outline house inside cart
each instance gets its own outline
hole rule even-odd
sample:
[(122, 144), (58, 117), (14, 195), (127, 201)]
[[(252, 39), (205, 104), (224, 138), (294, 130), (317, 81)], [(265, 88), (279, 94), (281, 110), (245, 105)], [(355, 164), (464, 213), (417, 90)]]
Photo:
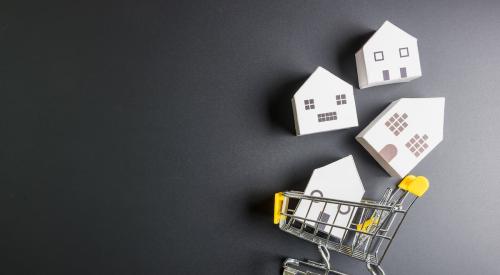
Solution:
[(393, 102), (362, 131), (357, 135), (356, 139), (375, 159), (391, 176), (402, 177), (406, 175), (426, 156), (443, 140), (443, 132), (445, 99), (443, 96), (438, 98), (402, 98)]
[[(339, 160), (322, 167), (315, 169), (312, 174), (304, 193), (306, 195), (355, 202), (360, 202), (365, 192), (365, 190), (359, 175), (352, 154)], [(328, 204), (326, 207), (324, 203), (314, 202), (307, 200), (301, 200), (295, 212), (295, 216), (343, 227), (347, 227), (350, 223), (356, 210), (355, 208), (346, 206), (340, 207), (336, 204)], [(332, 236), (341, 239), (346, 230), (339, 228), (309, 221), (307, 224), (327, 233), (331, 232)]]
[(419, 55), (417, 39), (388, 21), (385, 21), (382, 25), (363, 46), (355, 55), (358, 76), (359, 86), (362, 89), (374, 86), (400, 82), (407, 82), (422, 76)]
[(322, 67), (318, 67), (311, 75), (294, 95), (292, 99), (292, 105), (294, 117), (296, 133), (298, 136), (303, 135), (347, 128), (358, 126), (358, 122), (355, 101), (353, 93), (353, 87), (349, 84), (331, 73)]

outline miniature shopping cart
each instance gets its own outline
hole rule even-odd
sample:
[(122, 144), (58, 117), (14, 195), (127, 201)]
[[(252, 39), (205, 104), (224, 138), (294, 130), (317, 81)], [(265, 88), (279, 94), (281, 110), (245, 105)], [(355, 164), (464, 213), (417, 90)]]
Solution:
[[(388, 249), (412, 205), (420, 197), (427, 191), (430, 182), (424, 177), (420, 176), (416, 177), (411, 175), (404, 178), (396, 190), (388, 188), (380, 201), (363, 200), (359, 202), (353, 202), (305, 195), (301, 192), (289, 191), (275, 194), (274, 224), (279, 224), (280, 229), (300, 238), (316, 244), (323, 259), (322, 263), (310, 261), (304, 261), (288, 258), (283, 265), (283, 275), (311, 275), (346, 274), (336, 270), (330, 263), (330, 251), (341, 253), (366, 263), (367, 268), (372, 275), (385, 274), (380, 265)], [(321, 217), (308, 217), (312, 205), (322, 207), (323, 211), (329, 207), (339, 207), (335, 215), (326, 221)], [(339, 225), (337, 218), (342, 209), (352, 208), (348, 222), (345, 226)], [(308, 207), (306, 215), (296, 213), (299, 204), (304, 204)], [(332, 234), (332, 230), (341, 230), (342, 234)]]

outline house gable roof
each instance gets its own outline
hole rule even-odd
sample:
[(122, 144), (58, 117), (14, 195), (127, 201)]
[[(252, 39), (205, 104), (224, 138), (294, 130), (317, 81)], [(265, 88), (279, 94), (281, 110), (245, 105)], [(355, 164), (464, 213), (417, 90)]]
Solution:
[(417, 38), (414, 37), (401, 29), (395, 25), (388, 21), (385, 21), (382, 25), (369, 39), (359, 50), (358, 52), (363, 50), (377, 43), (377, 41), (381, 41), (393, 40), (395, 36), (399, 36), (400, 38), (405, 39), (412, 40), (416, 42)]
[(400, 99), (398, 103), (393, 108), (401, 108), (404, 110), (408, 110), (408, 115), (418, 116), (418, 124), (416, 125), (420, 131), (424, 131), (428, 133), (433, 135), (434, 139), (441, 141), (443, 138), (444, 112), (445, 104), (445, 97), (438, 97), (434, 98), (404, 98)]
[[(363, 194), (365, 190), (359, 175), (353, 159), (352, 154), (341, 159), (322, 167), (318, 168), (314, 170), (309, 182), (320, 181), (325, 181), (332, 182), (336, 187), (339, 193), (338, 195), (342, 197), (343, 195), (350, 196), (350, 195)], [(341, 193), (346, 192), (345, 195)]]
[(317, 92), (326, 91), (336, 92), (330, 87), (337, 87), (340, 89), (348, 89), (352, 90), (352, 85), (339, 78), (325, 69), (319, 66), (304, 83), (294, 95), (294, 98), (304, 95), (308, 90), (319, 91)]

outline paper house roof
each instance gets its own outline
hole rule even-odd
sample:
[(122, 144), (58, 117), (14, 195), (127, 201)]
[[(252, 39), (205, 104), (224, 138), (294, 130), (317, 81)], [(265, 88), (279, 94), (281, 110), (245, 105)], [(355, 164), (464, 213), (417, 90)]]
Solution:
[(292, 99), (292, 105), (295, 123), (296, 135), (303, 135), (328, 131), (347, 128), (358, 126), (358, 122), (352, 84), (351, 85), (337, 77), (322, 67), (318, 67), (311, 75), (294, 95)]
[(407, 82), (422, 76), (420, 63), (417, 39), (386, 20), (382, 25), (363, 46), (355, 55), (358, 76), (359, 86), (362, 89), (374, 86), (400, 82)]
[(444, 109), (445, 105), (445, 98), (441, 97), (437, 98), (402, 98), (393, 102), (362, 131), (355, 137), (358, 141), (391, 176), (402, 177), (406, 175), (427, 155), (443, 140)]
[[(365, 190), (358, 173), (353, 157), (350, 155), (337, 161), (314, 170), (306, 188), (304, 192), (307, 195), (356, 202), (360, 202), (364, 194)], [(306, 218), (307, 213), (307, 219), (318, 220), (332, 224), (336, 215), (335, 225), (347, 227), (350, 223), (354, 214), (351, 216), (352, 212), (357, 210), (352, 207), (340, 207), (334, 204), (328, 204), (323, 212), (324, 203), (313, 203), (309, 200), (302, 200), (299, 204), (295, 213), (297, 216)], [(338, 238), (343, 236), (345, 230), (333, 227), (332, 231), (332, 235)], [(331, 226), (318, 224), (318, 229), (324, 232), (330, 232)], [(316, 226), (315, 222), (308, 222), (309, 225)]]

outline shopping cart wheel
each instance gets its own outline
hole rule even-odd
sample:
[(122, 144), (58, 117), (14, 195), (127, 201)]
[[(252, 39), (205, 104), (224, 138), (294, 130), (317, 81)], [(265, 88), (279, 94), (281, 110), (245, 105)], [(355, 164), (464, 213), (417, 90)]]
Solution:
[(302, 261), (290, 258), (287, 258), (283, 264), (283, 275), (349, 275), (339, 271), (330, 269), (330, 270), (327, 269), (324, 264), (323, 264), (308, 260), (306, 261)]
[(367, 268), (370, 272), (373, 275), (385, 275), (385, 273), (382, 268), (378, 265), (374, 265), (369, 263), (367, 263)]
[(305, 261), (301, 261), (294, 259), (289, 258), (284, 261), (283, 268), (283, 275), (349, 275), (342, 272), (333, 269), (330, 263), (330, 253), (325, 245), (318, 245), (318, 249), (324, 263), (319, 263), (309, 260)]

